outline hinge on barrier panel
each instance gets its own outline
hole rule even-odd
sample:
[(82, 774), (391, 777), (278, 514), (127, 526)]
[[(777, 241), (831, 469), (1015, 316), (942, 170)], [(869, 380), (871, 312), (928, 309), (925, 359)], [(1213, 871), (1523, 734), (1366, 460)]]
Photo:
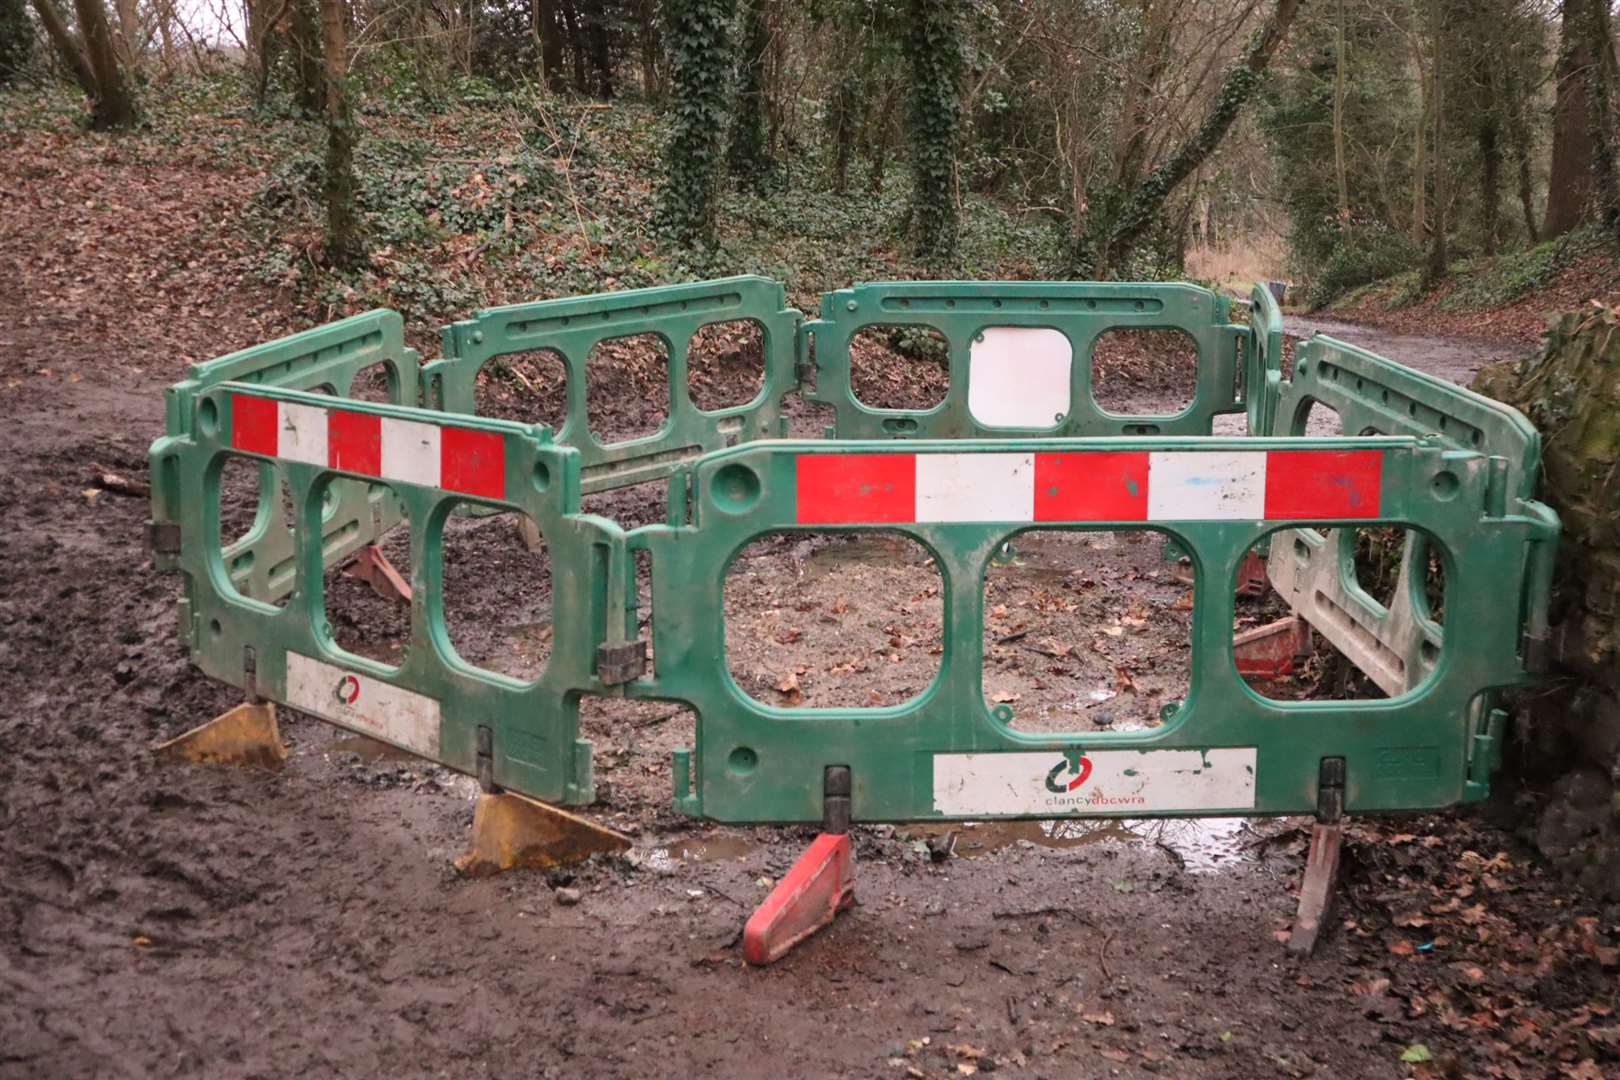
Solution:
[(480, 725), (476, 732), (476, 775), (481, 791), (488, 794), (495, 794), (499, 790), (494, 782), (493, 761), (493, 735), (490, 727)]
[(243, 650), (243, 665), (245, 701), (254, 705), (261, 701), (257, 680), (257, 667), (256, 654), (254, 648), (246, 645)]
[(149, 549), (156, 554), (179, 554), (181, 550), (181, 532), (179, 523), (153, 520), (147, 522), (147, 541)]
[(596, 670), (599, 681), (604, 685), (615, 685), (629, 682), (641, 677), (646, 671), (648, 655), (648, 640), (637, 639), (632, 641), (604, 643), (598, 646), (596, 654)]
[(801, 324), (797, 329), (795, 336), (795, 357), (794, 372), (798, 390), (802, 394), (813, 389), (812, 382), (816, 366), (810, 356), (810, 333), (805, 328), (805, 324)]
[(1319, 779), (1317, 819), (1320, 824), (1336, 824), (1342, 816), (1344, 809), (1345, 759), (1341, 757), (1321, 758), (1319, 769)]
[(851, 821), (851, 771), (849, 765), (825, 766), (824, 773), (823, 833), (839, 835), (848, 833)]
[(1552, 649), (1549, 635), (1545, 633), (1535, 634), (1526, 632), (1523, 636), (1522, 645), (1522, 656), (1524, 669), (1531, 674), (1545, 674), (1549, 669)]

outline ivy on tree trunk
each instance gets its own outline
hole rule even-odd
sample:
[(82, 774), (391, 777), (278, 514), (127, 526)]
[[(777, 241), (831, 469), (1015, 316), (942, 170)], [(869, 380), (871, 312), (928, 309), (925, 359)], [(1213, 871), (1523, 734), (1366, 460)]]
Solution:
[(955, 166), (955, 142), (960, 114), (959, 82), (962, 65), (959, 21), (961, 8), (957, 0), (910, 0), (905, 47), (910, 77), (908, 106), (913, 184), (910, 215), (917, 254), (936, 259), (947, 257), (955, 250), (959, 222), (954, 194)]
[(733, 0), (669, 0), (666, 11), (673, 94), (671, 135), (664, 154), (664, 175), (658, 197), (657, 222), (676, 244), (712, 246), (715, 239), (716, 205), (727, 116), (731, 50), (728, 32)]

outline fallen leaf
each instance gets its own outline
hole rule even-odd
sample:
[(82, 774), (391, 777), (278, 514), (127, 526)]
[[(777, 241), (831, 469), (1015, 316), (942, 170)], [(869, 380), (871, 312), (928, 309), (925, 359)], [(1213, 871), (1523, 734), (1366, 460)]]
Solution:
[(802, 689), (796, 672), (790, 671), (776, 684), (776, 689), (784, 695), (790, 705), (797, 704), (802, 698)]
[(1100, 1026), (1111, 1026), (1116, 1022), (1111, 1010), (1106, 1009), (1099, 1013), (1088, 1013), (1082, 1012), (1081, 1019), (1088, 1023)]
[(1412, 1044), (1404, 1050), (1399, 1059), (1402, 1063), (1421, 1063), (1433, 1061), (1431, 1052), (1425, 1044)]

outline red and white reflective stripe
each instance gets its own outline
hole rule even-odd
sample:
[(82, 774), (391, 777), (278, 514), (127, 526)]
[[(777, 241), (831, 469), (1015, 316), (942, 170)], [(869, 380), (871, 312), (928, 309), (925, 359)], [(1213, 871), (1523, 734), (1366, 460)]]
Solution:
[(796, 523), (803, 524), (872, 524), (895, 523), (1279, 520), (1373, 518), (1380, 515), (1383, 451), (1369, 450), (1173, 451), (1088, 451), (1069, 453), (927, 453), (801, 454), (797, 459)]
[(439, 488), (487, 498), (505, 498), (505, 436), (460, 427), (391, 418), (337, 408), (326, 408), (237, 393), (231, 395), (231, 444), (234, 449), (406, 483)]

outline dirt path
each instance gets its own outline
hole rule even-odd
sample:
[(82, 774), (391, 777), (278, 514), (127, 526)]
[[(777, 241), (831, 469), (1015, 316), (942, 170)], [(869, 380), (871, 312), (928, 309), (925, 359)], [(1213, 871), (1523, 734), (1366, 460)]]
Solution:
[[(1525, 1077), (1605, 1053), (1567, 1028), (1590, 1002), (1606, 1000), (1602, 921), (1542, 875), (1509, 835), (1466, 815), (1356, 826), (1340, 920), (1314, 961), (1288, 960), (1277, 939), (1290, 923), (1304, 837), (1297, 823), (1029, 823), (956, 829), (954, 855), (939, 829), (858, 828), (859, 905), (775, 968), (743, 968), (736, 946), (740, 924), (811, 838), (812, 829), (721, 828), (680, 818), (669, 809), (668, 750), (690, 742), (692, 717), (649, 705), (592, 708), (583, 725), (595, 743), (603, 798), (587, 812), (633, 833), (633, 855), (562, 872), (464, 882), (448, 869), (471, 821), (471, 782), (286, 713), (293, 758), (280, 773), (158, 766), (149, 747), (233, 704), (230, 694), (191, 669), (173, 634), (177, 581), (150, 573), (141, 542), (145, 503), (91, 488), (98, 468), (140, 476), (173, 368), (59, 341), (0, 320), (8, 378), (0, 414), (0, 681), (0, 1077), (809, 1076), (1234, 1077), (1407, 1075), (1399, 1055), (1421, 1043), (1449, 1075), (1476, 1075), (1504, 1060)], [(1062, 537), (1034, 544), (991, 587), (1008, 627), (985, 645), (997, 689), (1025, 695), (1019, 707), (1036, 726), (1109, 694), (1090, 724), (1139, 723), (1179, 677), (1128, 632), (1106, 664), (1076, 658), (1057, 676), (1023, 650), (1099, 620), (1095, 596), (1058, 587), (1088, 558), (1101, 587), (1146, 634), (1186, 632), (1175, 585), (1150, 545), (1070, 544)], [(772, 558), (804, 558), (809, 581), (741, 577), (742, 605), (755, 612), (851, 598), (850, 624), (876, 623), (910, 582), (867, 584), (834, 556), (785, 548)], [(820, 671), (807, 694), (899, 693), (919, 677), (928, 631), (916, 627), (917, 653), (842, 685)], [(11, 279), (0, 284), (0, 312), (39, 306)], [(1131, 665), (1137, 689), (1121, 689), (1118, 665)], [(161, 342), (128, 353), (149, 362)]]
[(1534, 348), (1521, 342), (1483, 338), (1437, 337), (1397, 333), (1376, 326), (1301, 315), (1285, 316), (1285, 332), (1303, 338), (1319, 333), (1334, 337), (1414, 368), (1466, 386), (1481, 367), (1495, 360), (1522, 355)]

